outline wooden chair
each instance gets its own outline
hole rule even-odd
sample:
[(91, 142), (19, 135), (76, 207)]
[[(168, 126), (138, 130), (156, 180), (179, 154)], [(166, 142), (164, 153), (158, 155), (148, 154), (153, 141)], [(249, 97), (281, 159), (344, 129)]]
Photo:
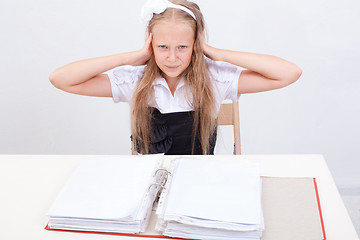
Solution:
[[(232, 103), (225, 103), (221, 104), (221, 105), (218, 116), (218, 125), (233, 125), (234, 129), (234, 153), (235, 155), (239, 155), (241, 154), (240, 133), (239, 112), (239, 105), (237, 101), (233, 101)], [(138, 153), (132, 149), (132, 155), (136, 155)]]
[(137, 155), (138, 154), (137, 151), (134, 150), (132, 146), (132, 141), (131, 144), (131, 154), (133, 155)]
[(239, 110), (239, 106), (238, 101), (234, 101), (231, 103), (223, 103), (220, 108), (220, 110), (218, 116), (218, 125), (233, 125), (234, 129), (234, 153), (235, 155), (239, 155), (241, 154), (240, 133)]

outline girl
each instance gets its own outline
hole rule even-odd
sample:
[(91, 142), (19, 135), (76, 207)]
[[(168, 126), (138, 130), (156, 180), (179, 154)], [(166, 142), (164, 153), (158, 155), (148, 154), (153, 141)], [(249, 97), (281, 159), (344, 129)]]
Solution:
[(50, 81), (54, 86), (67, 92), (84, 95), (106, 97), (112, 97), (115, 102), (129, 102), (131, 107), (131, 128), (133, 147), (140, 153), (191, 154), (213, 154), (217, 127), (216, 120), (221, 102), (225, 99), (237, 100), (241, 93), (251, 93), (281, 88), (291, 84), (299, 78), (302, 72), (300, 68), (289, 62), (274, 56), (232, 51), (215, 48), (207, 44), (204, 40), (204, 21), (203, 16), (197, 4), (184, 0), (150, 0), (143, 6), (142, 17), (148, 24), (145, 44), (141, 50), (74, 62), (55, 70), (50, 77)]

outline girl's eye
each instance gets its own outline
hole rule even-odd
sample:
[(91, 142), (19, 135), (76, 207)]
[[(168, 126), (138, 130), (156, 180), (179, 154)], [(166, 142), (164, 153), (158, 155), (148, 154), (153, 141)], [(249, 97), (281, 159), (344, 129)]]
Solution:
[(164, 45), (159, 45), (159, 48), (162, 49), (166, 49), (166, 46)]
[(188, 47), (184, 45), (182, 45), (178, 48), (182, 49), (186, 49)]

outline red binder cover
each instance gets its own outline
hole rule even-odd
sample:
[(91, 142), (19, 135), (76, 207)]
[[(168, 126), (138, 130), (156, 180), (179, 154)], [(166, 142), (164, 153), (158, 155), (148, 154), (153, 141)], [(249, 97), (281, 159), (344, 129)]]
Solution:
[(100, 232), (82, 231), (74, 231), (68, 230), (52, 229), (48, 227), (48, 225), (44, 228), (47, 230), (55, 231), (66, 232), (83, 233), (90, 234), (94, 234), (111, 235), (125, 236), (136, 237), (141, 237), (158, 238), (162, 238), (177, 239), (181, 239), (179, 238), (173, 238), (161, 235), (156, 235), (138, 234), (130, 234), (114, 233)]
[(317, 203), (320, 217), (322, 231), (323, 233), (323, 239), (326, 240), (326, 237), (324, 224), (321, 208), (319, 195), (316, 180), (317, 179), (313, 178), (314, 186), (316, 194)]

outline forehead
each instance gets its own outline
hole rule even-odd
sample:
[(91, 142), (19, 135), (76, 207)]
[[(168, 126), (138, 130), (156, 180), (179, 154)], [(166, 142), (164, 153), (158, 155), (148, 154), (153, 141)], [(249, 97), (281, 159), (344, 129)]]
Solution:
[(195, 34), (193, 30), (189, 24), (185, 22), (177, 21), (160, 21), (154, 26), (152, 30), (153, 36), (153, 41), (157, 42), (158, 41), (169, 41), (173, 42), (176, 41), (180, 41), (193, 42), (195, 37)]

